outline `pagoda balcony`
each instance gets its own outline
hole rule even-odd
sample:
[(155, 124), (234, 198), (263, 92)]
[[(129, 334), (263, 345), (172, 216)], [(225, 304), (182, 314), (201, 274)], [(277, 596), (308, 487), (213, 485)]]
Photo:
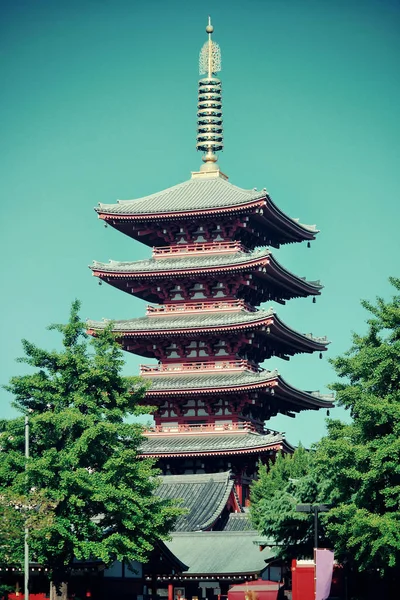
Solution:
[(205, 311), (212, 312), (218, 311), (225, 312), (238, 312), (244, 309), (251, 312), (255, 312), (257, 310), (252, 306), (239, 298), (234, 300), (206, 301), (194, 302), (167, 304), (156, 306), (148, 305), (146, 314), (149, 316), (154, 316), (170, 314), (178, 314), (197, 313), (198, 311), (205, 312)]
[(192, 373), (200, 374), (204, 373), (217, 372), (248, 371), (257, 373), (263, 371), (262, 368), (244, 359), (236, 360), (201, 361), (178, 363), (164, 363), (156, 365), (140, 365), (140, 376), (174, 375)]
[(171, 256), (182, 256), (190, 254), (203, 254), (201, 255), (228, 253), (247, 252), (248, 250), (238, 241), (225, 241), (223, 242), (212, 242), (183, 244), (177, 244), (169, 246), (153, 247), (153, 258), (158, 259), (167, 258), (171, 258)]
[(167, 423), (158, 425), (145, 430), (145, 435), (147, 436), (171, 434), (188, 434), (197, 435), (200, 433), (246, 433), (251, 432), (266, 435), (274, 434), (278, 435), (279, 432), (271, 429), (258, 426), (252, 422), (248, 421), (233, 422), (225, 421), (214, 421), (214, 422), (194, 424)]

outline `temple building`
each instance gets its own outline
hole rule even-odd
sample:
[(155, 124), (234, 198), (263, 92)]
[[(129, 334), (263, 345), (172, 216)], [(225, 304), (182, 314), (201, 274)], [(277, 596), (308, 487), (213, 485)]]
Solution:
[[(332, 407), (332, 397), (298, 389), (285, 380), (278, 368), (298, 353), (318, 353), (321, 359), (328, 346), (328, 339), (299, 332), (284, 322), (274, 308), (263, 304), (273, 302), (283, 306), (287, 301), (306, 296), (314, 301), (323, 289), (319, 281), (310, 281), (287, 270), (275, 257), (275, 250), (285, 244), (312, 243), (319, 230), (289, 217), (274, 203), (266, 190), (245, 190), (231, 183), (218, 165), (216, 153), (223, 149), (222, 85), (217, 75), (221, 68), (221, 50), (212, 38), (213, 28), (209, 20), (206, 30), (208, 37), (200, 53), (200, 78), (198, 86), (197, 150), (203, 152), (202, 165), (187, 181), (139, 199), (119, 201), (115, 204), (100, 204), (96, 209), (99, 218), (112, 227), (149, 247), (149, 258), (145, 260), (103, 263), (95, 261), (91, 266), (93, 275), (100, 280), (148, 302), (146, 315), (122, 321), (113, 320), (113, 328), (124, 350), (154, 361), (141, 366), (140, 375), (150, 383), (144, 402), (156, 407), (154, 428), (147, 433), (142, 449), (143, 456), (154, 457), (163, 474), (159, 493), (164, 497), (181, 498), (189, 512), (179, 520), (168, 548), (186, 567), (186, 574), (174, 577), (185, 590), (184, 596), (210, 595), (208, 589), (224, 591), (230, 583), (260, 576), (267, 567), (268, 549), (265, 544), (261, 553), (247, 516), (250, 483), (256, 478), (257, 463), (272, 461), (277, 452), (292, 452), (293, 448), (283, 435), (269, 427), (278, 412), (292, 418), (301, 411)], [(88, 329), (94, 335), (105, 326), (106, 322), (88, 321)], [(160, 573), (160, 582), (172, 582), (172, 573)], [(184, 586), (185, 577), (196, 582), (197, 588)]]

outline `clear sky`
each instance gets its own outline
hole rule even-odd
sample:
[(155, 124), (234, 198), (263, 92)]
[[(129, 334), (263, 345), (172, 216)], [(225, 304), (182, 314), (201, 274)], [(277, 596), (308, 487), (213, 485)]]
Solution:
[[(82, 300), (82, 318), (126, 318), (144, 315), (145, 304), (107, 285), (99, 287), (86, 266), (93, 260), (133, 260), (148, 257), (151, 250), (99, 222), (92, 208), (99, 202), (109, 203), (152, 193), (186, 180), (202, 160), (195, 150), (198, 53), (205, 40), (206, 16), (211, 13), (215, 29), (214, 38), (222, 47), (225, 137), (226, 147), (218, 163), (234, 184), (246, 188), (266, 188), (281, 209), (305, 223), (316, 224), (322, 232), (309, 250), (304, 244), (285, 247), (275, 253), (279, 261), (299, 275), (321, 280), (326, 287), (315, 305), (310, 299), (298, 299), (276, 309), (285, 322), (301, 331), (328, 336), (332, 341), (328, 355), (335, 356), (350, 347), (352, 330), (363, 331), (366, 316), (358, 300), (392, 295), (387, 276), (399, 275), (400, 169), (399, 68), (400, 46), (400, 3), (387, 0), (222, 0), (218, 2), (109, 0), (1, 0), (1, 159), (0, 163), (1, 331), (1, 384), (26, 368), (14, 360), (20, 355), (23, 336), (44, 347), (56, 347), (58, 334), (46, 331), (47, 324), (66, 321), (72, 299)], [(315, 356), (294, 357), (289, 363), (275, 359), (265, 366), (278, 368), (283, 377), (298, 388), (324, 390), (336, 377), (327, 360)], [(286, 431), (290, 442), (310, 444), (324, 433), (324, 411), (303, 413), (295, 419), (278, 417), (268, 425)], [(0, 417), (13, 416), (8, 393), (0, 390)], [(135, 374), (142, 359), (127, 355), (126, 373)], [(335, 408), (334, 415), (343, 416), (343, 411)]]

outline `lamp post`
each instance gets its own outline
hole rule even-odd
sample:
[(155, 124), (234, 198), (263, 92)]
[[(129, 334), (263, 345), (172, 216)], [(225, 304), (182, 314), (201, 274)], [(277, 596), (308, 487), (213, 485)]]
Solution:
[[(29, 600), (29, 552), (28, 535), (29, 533), (27, 523), (27, 515), (25, 520), (24, 543), (24, 600)], [(27, 489), (28, 487), (28, 482), (27, 465), (29, 457), (29, 418), (26, 414), (25, 419), (25, 461), (26, 479)]]
[(318, 548), (318, 514), (321, 512), (327, 512), (331, 509), (330, 505), (324, 504), (297, 504), (296, 507), (296, 512), (314, 513), (314, 548)]

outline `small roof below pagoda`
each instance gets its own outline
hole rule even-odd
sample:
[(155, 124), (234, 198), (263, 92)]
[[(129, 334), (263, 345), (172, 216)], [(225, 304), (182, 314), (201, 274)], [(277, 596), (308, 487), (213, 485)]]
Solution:
[(160, 477), (160, 485), (155, 494), (163, 499), (182, 500), (181, 504), (188, 512), (180, 516), (175, 525), (175, 531), (199, 531), (209, 529), (222, 513), (234, 488), (234, 483), (230, 471), (221, 473), (201, 474), (167, 475)]
[(274, 552), (271, 546), (265, 546), (263, 550), (255, 543), (260, 535), (253, 531), (203, 531), (201, 532), (182, 532), (174, 533), (171, 540), (164, 542), (172, 553), (190, 567), (184, 576), (205, 575), (240, 575), (251, 574), (255, 575), (261, 573), (267, 566), (266, 562), (274, 556)]
[(286, 442), (283, 434), (274, 432), (264, 434), (253, 432), (240, 433), (202, 434), (197, 435), (169, 434), (156, 434), (147, 436), (141, 446), (141, 455), (146, 456), (163, 457), (186, 456), (206, 456), (212, 454), (226, 454), (259, 453), (265, 451), (285, 449), (292, 450), (293, 448)]
[(247, 512), (235, 513), (230, 513), (228, 518), (225, 524), (224, 523), (223, 531), (227, 532), (230, 531), (238, 532), (247, 531), (254, 531), (254, 529), (251, 522), (249, 513)]
[(315, 226), (302, 224), (296, 219), (292, 219), (279, 209), (273, 202), (265, 189), (261, 190), (246, 190), (232, 184), (222, 177), (214, 176), (194, 178), (159, 192), (141, 198), (129, 200), (118, 200), (116, 204), (99, 204), (96, 210), (100, 217), (115, 225), (115, 220), (136, 220), (146, 221), (172, 219), (190, 214), (196, 215), (205, 214), (220, 214), (228, 212), (236, 213), (255, 208), (265, 211), (264, 217), (279, 236), (281, 243), (314, 239), (318, 231)]

